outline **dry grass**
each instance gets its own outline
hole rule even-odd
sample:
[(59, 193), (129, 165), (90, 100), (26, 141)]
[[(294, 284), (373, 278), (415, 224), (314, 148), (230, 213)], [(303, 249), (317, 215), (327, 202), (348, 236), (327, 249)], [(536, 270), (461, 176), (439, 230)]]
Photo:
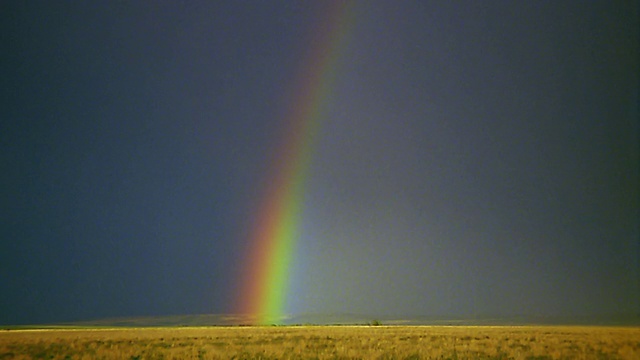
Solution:
[(562, 327), (452, 326), (391, 326), (387, 327), (319, 326), (315, 327), (238, 327), (91, 329), (63, 330), (22, 330), (0, 331), (0, 359), (25, 359), (36, 358), (59, 359), (640, 359), (640, 328), (610, 327)]

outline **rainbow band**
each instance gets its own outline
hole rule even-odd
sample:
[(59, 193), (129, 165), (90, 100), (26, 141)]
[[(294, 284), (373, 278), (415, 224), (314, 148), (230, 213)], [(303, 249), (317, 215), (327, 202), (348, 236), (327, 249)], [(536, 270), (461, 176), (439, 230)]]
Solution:
[(321, 107), (330, 91), (335, 72), (336, 61), (345, 38), (348, 2), (336, 1), (331, 3), (330, 9), (323, 12), (326, 16), (315, 31), (310, 51), (304, 60), (302, 72), (297, 75), (293, 89), (294, 97), (293, 105), (286, 118), (286, 134), (277, 155), (268, 180), (268, 189), (250, 239), (250, 250), (242, 269), (240, 294), (236, 304), (238, 313), (251, 316), (248, 321), (257, 324), (281, 323), (285, 314), (290, 278), (290, 267), (295, 250), (303, 208), (303, 201), (306, 179), (313, 149), (313, 143), (319, 129), (322, 116)]

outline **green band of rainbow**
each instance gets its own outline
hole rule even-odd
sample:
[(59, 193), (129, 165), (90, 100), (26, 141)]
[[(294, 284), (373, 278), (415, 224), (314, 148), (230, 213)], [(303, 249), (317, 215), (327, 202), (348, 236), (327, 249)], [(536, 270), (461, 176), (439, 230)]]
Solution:
[(251, 235), (249, 254), (242, 265), (241, 286), (236, 305), (238, 313), (250, 316), (251, 322), (258, 324), (280, 323), (285, 315), (290, 278), (290, 268), (299, 234), (299, 226), (303, 210), (303, 200), (307, 175), (316, 136), (322, 119), (321, 108), (331, 89), (332, 80), (335, 76), (336, 59), (344, 42), (347, 22), (347, 1), (336, 1), (331, 4), (330, 9), (323, 11), (324, 19), (313, 32), (314, 37), (309, 48), (300, 73), (296, 76), (293, 88), (294, 100), (285, 121), (286, 125), (285, 135), (277, 154), (268, 179), (268, 188)]

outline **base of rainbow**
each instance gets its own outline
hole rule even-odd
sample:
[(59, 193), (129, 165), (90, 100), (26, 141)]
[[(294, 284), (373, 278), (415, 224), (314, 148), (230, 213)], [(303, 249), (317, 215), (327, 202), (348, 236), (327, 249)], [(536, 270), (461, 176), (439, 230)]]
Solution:
[(331, 90), (331, 83), (336, 74), (336, 61), (345, 40), (348, 1), (333, 1), (328, 8), (320, 12), (324, 16), (313, 29), (313, 39), (304, 46), (310, 46), (302, 64), (301, 71), (296, 76), (292, 91), (294, 98), (285, 120), (285, 134), (276, 153), (267, 182), (268, 187), (250, 235), (250, 248), (241, 269), (240, 291), (236, 300), (236, 312), (245, 316), (248, 322), (255, 324), (280, 324), (286, 319), (286, 308), (290, 285), (290, 270), (300, 232), (299, 226), (303, 213), (305, 186), (314, 143), (322, 118), (321, 109)]

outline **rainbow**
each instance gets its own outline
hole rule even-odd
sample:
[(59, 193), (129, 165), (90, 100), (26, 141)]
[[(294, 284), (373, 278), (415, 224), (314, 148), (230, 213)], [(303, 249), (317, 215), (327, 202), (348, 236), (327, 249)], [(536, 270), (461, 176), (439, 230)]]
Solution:
[(246, 316), (246, 321), (256, 324), (280, 324), (286, 314), (286, 304), (290, 279), (290, 268), (298, 239), (305, 185), (314, 144), (322, 119), (321, 108), (331, 90), (331, 84), (336, 74), (336, 63), (346, 37), (348, 7), (349, 3), (345, 1), (333, 1), (326, 10), (321, 11), (322, 19), (313, 28), (311, 41), (304, 44), (306, 50), (300, 72), (295, 75), (292, 89), (293, 99), (291, 108), (286, 112), (284, 137), (280, 143), (266, 180), (267, 188), (258, 215), (251, 228), (248, 253), (241, 265), (240, 290), (235, 302), (236, 313)]

